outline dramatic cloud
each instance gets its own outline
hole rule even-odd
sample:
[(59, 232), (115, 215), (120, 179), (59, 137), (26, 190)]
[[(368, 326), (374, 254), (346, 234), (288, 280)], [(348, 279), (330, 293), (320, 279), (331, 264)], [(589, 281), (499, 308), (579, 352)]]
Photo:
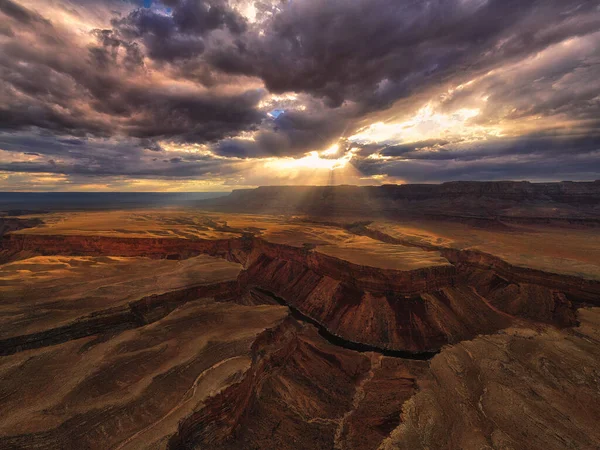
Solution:
[(167, 6), (172, 4), (172, 13), (168, 14), (147, 9), (138, 9), (133, 11), (124, 18), (112, 20), (112, 24), (121, 36), (130, 40), (134, 39), (141, 40), (148, 51), (148, 56), (155, 60), (174, 61), (180, 59), (188, 59), (202, 54), (205, 48), (203, 37), (213, 30), (225, 28), (235, 34), (239, 34), (246, 30), (246, 20), (223, 1), (207, 3), (193, 0), (184, 0), (180, 1), (166, 1)]
[(597, 31), (599, 24), (597, 2), (566, 2), (562, 0), (527, 1), (519, 0), (443, 0), (420, 2), (389, 0), (302, 0), (288, 3), (251, 33), (228, 46), (210, 51), (210, 60), (224, 71), (257, 75), (264, 80), (268, 89), (275, 92), (301, 91), (324, 97), (335, 107), (346, 101), (357, 101), (367, 109), (387, 107), (399, 98), (433, 85), (446, 82), (453, 77), (466, 78), (538, 51), (563, 40)]
[[(1, 189), (22, 188), (28, 175), (34, 186), (47, 186), (53, 178), (68, 188), (91, 185), (101, 178), (106, 188), (121, 186), (128, 180), (155, 180), (155, 186), (172, 179), (187, 189), (195, 181), (199, 189), (301, 181), (307, 167), (325, 171), (325, 182), (444, 181), (454, 179), (600, 179), (600, 2), (580, 0), (439, 0), (418, 2), (393, 0), (167, 0), (159, 1), (66, 0), (44, 3), (34, 0), (0, 0), (0, 174)], [(44, 183), (34, 183), (35, 176), (44, 177)]]
[(265, 93), (262, 89), (233, 89), (216, 92), (178, 80), (170, 80), (157, 71), (152, 71), (146, 66), (140, 44), (134, 41), (125, 41), (113, 30), (90, 29), (85, 44), (69, 31), (56, 27), (51, 23), (7, 0), (3, 0), (3, 11), (21, 25), (15, 39), (5, 40), (2, 44), (0, 67), (3, 84), (1, 91), (0, 122), (3, 129), (23, 129), (33, 127), (76, 135), (156, 137), (194, 142), (214, 141), (255, 127), (263, 118), (263, 114), (255, 108)]

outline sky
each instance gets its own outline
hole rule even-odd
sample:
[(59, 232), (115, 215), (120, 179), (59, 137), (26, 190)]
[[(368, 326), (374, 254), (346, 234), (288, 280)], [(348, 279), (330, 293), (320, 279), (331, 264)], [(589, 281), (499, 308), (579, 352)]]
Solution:
[(459, 180), (515, 180), (548, 181), (600, 179), (600, 1), (540, 0), (283, 0), (0, 0), (0, 191), (221, 191), (265, 185), (431, 183)]

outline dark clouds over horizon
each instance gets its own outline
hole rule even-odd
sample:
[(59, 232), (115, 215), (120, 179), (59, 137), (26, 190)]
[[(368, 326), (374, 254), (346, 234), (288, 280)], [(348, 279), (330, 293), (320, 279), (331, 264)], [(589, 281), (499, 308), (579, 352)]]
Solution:
[[(364, 183), (391, 182), (434, 182), (462, 179), (590, 180), (600, 178), (600, 1), (538, 0), (461, 0), (413, 1), (391, 0), (295, 0), (291, 1), (205, 0), (165, 0), (146, 7), (141, 3), (112, 0), (58, 0), (50, 4), (35, 0), (0, 0), (0, 189), (27, 189), (128, 188), (128, 180), (138, 180), (130, 188), (168, 188), (223, 190), (230, 186), (285, 183), (285, 173), (273, 173), (272, 161), (294, 158), (309, 165), (317, 159), (341, 158), (352, 170), (349, 180)], [(325, 150), (336, 144), (338, 152)]]

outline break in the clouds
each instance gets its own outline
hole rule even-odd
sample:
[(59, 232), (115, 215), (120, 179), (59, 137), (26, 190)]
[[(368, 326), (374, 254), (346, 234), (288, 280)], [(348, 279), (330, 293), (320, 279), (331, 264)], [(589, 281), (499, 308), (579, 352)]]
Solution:
[(167, 0), (159, 1), (85, 0), (0, 0), (0, 189), (141, 189), (223, 190), (260, 184), (422, 182), (468, 179), (584, 180), (600, 178), (600, 1), (555, 0), (454, 0), (420, 1), (386, 0)]

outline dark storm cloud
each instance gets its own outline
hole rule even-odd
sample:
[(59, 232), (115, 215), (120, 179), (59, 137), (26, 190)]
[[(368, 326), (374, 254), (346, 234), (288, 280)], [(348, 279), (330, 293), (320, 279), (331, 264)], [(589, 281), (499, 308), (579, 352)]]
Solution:
[[(600, 104), (597, 100), (600, 89), (600, 29), (594, 34), (590, 35), (585, 39), (573, 39), (538, 53), (534, 57), (503, 68), (487, 75), (473, 83), (454, 92), (442, 102), (441, 110), (447, 112), (475, 105), (481, 108), (481, 112), (472, 122), (483, 125), (510, 121), (518, 121), (532, 118), (555, 117), (558, 126), (561, 121), (577, 121), (577, 124), (571, 124), (569, 128), (583, 125), (598, 130), (598, 117), (600, 117)], [(483, 106), (472, 102), (484, 96), (488, 99)]]
[[(129, 176), (139, 178), (186, 178), (203, 176), (207, 174), (220, 175), (233, 173), (237, 170), (228, 162), (216, 159), (209, 155), (197, 155), (174, 151), (167, 152), (150, 141), (143, 139), (75, 139), (56, 137), (46, 133), (0, 133), (0, 148), (13, 154), (13, 161), (6, 161), (0, 158), (0, 171), (17, 172), (48, 173), (70, 175), (81, 175), (89, 177), (118, 176)], [(36, 156), (33, 160), (22, 160), (21, 155)]]
[[(93, 65), (103, 70), (110, 70), (111, 66), (120, 63), (127, 71), (131, 72), (144, 67), (144, 56), (139, 46), (136, 42), (131, 43), (120, 39), (114, 34), (112, 30), (105, 29), (105, 30), (96, 29), (92, 33), (97, 39), (99, 46), (94, 46), (89, 49), (89, 55)], [(123, 52), (119, 51), (123, 48)]]
[(48, 173), (70, 175), (68, 176), (81, 175), (88, 177), (121, 176), (128, 176), (134, 178), (165, 178), (184, 179), (201, 177), (208, 174), (215, 175), (223, 175), (235, 173), (229, 163), (215, 160), (198, 163), (179, 163), (183, 160), (175, 158), (149, 163), (141, 167), (130, 165), (123, 167), (104, 167), (100, 171), (84, 163), (58, 162), (51, 160), (44, 162), (22, 162), (0, 163), (0, 171), (13, 172)]
[(160, 144), (156, 142), (149, 139), (142, 139), (140, 143), (143, 148), (151, 151), (158, 152), (163, 151), (163, 149), (160, 145)]
[[(249, 22), (238, 10), (243, 0), (168, 0), (143, 9), (140, 2), (63, 0), (61, 11), (83, 20), (90, 17), (103, 25), (82, 39), (76, 26), (69, 30), (58, 21), (10, 0), (0, 0), (0, 132), (0, 150), (27, 154), (33, 161), (4, 162), (0, 170), (93, 175), (196, 176), (228, 170), (224, 159), (299, 156), (310, 150), (321, 150), (370, 123), (364, 115), (381, 113), (394, 105), (407, 115), (438, 94), (477, 77), (482, 79), (440, 101), (440, 110), (450, 113), (458, 108), (470, 108), (475, 100), (487, 95), (488, 103), (471, 122), (484, 125), (541, 118), (556, 118), (556, 135), (544, 134), (472, 144), (437, 139), (386, 146), (361, 146), (352, 163), (369, 175), (387, 174), (413, 180), (442, 180), (446, 177), (486, 178), (539, 172), (542, 168), (553, 174), (552, 162), (575, 174), (577, 168), (585, 175), (597, 168), (599, 65), (600, 10), (598, 1), (544, 0), (445, 0), (419, 1), (381, 0), (307, 0), (256, 2), (257, 22)], [(282, 107), (285, 112), (273, 120), (266, 118), (267, 109), (258, 105), (270, 93), (296, 92), (303, 109), (291, 101)], [(158, 141), (208, 144), (216, 157), (167, 154)], [(557, 48), (536, 63), (523, 64), (556, 44), (583, 36), (573, 47)], [(367, 158), (376, 151), (388, 160)], [(252, 131), (252, 140), (239, 134)]]
[(120, 35), (129, 40), (136, 39), (141, 40), (146, 48), (148, 57), (157, 60), (172, 61), (194, 57), (203, 53), (205, 45), (200, 33), (196, 34), (188, 34), (180, 32), (177, 28), (172, 17), (157, 14), (150, 10), (142, 9), (131, 12), (127, 17), (113, 22)]
[(600, 178), (600, 134), (580, 136), (556, 135), (543, 133), (514, 138), (500, 138), (482, 142), (437, 145), (433, 148), (419, 143), (397, 151), (396, 146), (385, 148), (378, 153), (384, 156), (392, 156), (392, 159), (383, 160), (366, 158), (355, 162), (356, 167), (362, 172), (368, 175), (386, 175), (403, 179), (410, 182), (437, 182), (446, 180), (529, 179), (557, 180), (578, 178), (591, 180)]
[(208, 2), (192, 0), (165, 2), (172, 7), (173, 12), (169, 15), (149, 9), (136, 9), (124, 18), (112, 20), (112, 24), (119, 35), (128, 40), (138, 39), (143, 42), (151, 59), (173, 62), (180, 59), (188, 59), (201, 55), (205, 50), (204, 35), (216, 29), (225, 28), (234, 34), (240, 34), (246, 30), (246, 20), (225, 2), (215, 0)]
[(43, 17), (36, 13), (28, 9), (23, 7), (17, 3), (10, 0), (0, 0), (0, 11), (4, 13), (7, 16), (23, 24), (29, 24), (33, 22), (46, 23), (47, 21)]
[(600, 24), (596, 1), (576, 2), (556, 0), (443, 0), (420, 2), (389, 0), (305, 0), (290, 2), (263, 24), (262, 32), (251, 34), (232, 45), (209, 51), (210, 61), (224, 71), (256, 75), (262, 78), (273, 92), (302, 91), (326, 98), (333, 107), (346, 100), (357, 101), (369, 110), (388, 106), (397, 99), (436, 83), (446, 82), (452, 76), (472, 76), (477, 72), (537, 51), (571, 36), (583, 35), (597, 30)]
[(252, 128), (263, 119), (263, 114), (254, 109), (264, 93), (256, 90), (233, 96), (220, 96), (208, 94), (195, 95), (186, 93), (169, 93), (159, 90), (148, 93), (147, 88), (134, 88), (126, 91), (111, 105), (122, 109), (122, 114), (129, 116), (139, 112), (140, 118), (126, 122), (128, 135), (145, 138), (160, 137), (175, 139), (185, 142), (201, 142), (214, 141)]
[[(600, 135), (592, 136), (579, 136), (547, 135), (543, 134), (511, 138), (498, 139), (482, 142), (444, 145), (434, 148), (428, 147), (415, 148), (410, 151), (395, 155), (405, 160), (423, 160), (442, 161), (455, 160), (466, 161), (479, 160), (487, 158), (519, 156), (524, 157), (537, 156), (551, 159), (566, 154), (573, 156), (580, 156), (600, 151)], [(395, 147), (391, 147), (382, 151), (381, 155), (394, 156), (389, 150)]]
[(564, 155), (551, 161), (545, 158), (539, 158), (527, 160), (520, 160), (520, 158), (499, 158), (493, 161), (476, 160), (472, 161), (457, 161), (450, 164), (435, 164), (430, 162), (416, 161), (399, 164), (391, 163), (383, 173), (412, 183), (469, 180), (535, 180), (544, 181), (581, 180), (595, 180), (600, 172), (600, 156), (596, 155), (583, 159), (574, 159)]
[[(600, 28), (600, 19), (596, 2), (467, 0), (440, 0), (433, 2), (401, 2), (389, 0), (359, 0), (322, 2), (315, 0), (305, 0), (274, 5), (262, 5), (263, 16), (257, 25), (251, 26), (234, 10), (224, 2), (181, 1), (167, 2), (173, 9), (172, 16), (145, 9), (135, 10), (126, 17), (112, 22), (117, 33), (127, 39), (139, 39), (145, 47), (148, 56), (158, 61), (167, 61), (180, 70), (180, 75), (209, 85), (225, 73), (260, 77), (272, 92), (305, 92), (325, 100), (328, 107), (336, 107), (346, 101), (355, 102), (354, 117), (339, 117), (341, 129), (348, 128), (365, 112), (384, 108), (421, 90), (457, 79), (467, 79), (487, 70), (532, 54), (569, 37), (585, 35)], [(320, 131), (321, 120), (314, 120), (314, 129), (308, 129), (302, 121), (297, 119), (281, 127), (261, 133), (261, 145), (233, 141), (225, 142), (217, 148), (225, 154), (250, 156), (296, 154), (304, 150), (319, 148), (334, 135)], [(216, 29), (228, 29), (233, 38), (211, 44), (206, 41), (207, 33)], [(327, 115), (326, 106), (318, 114)]]
[(396, 145), (385, 147), (382, 151), (378, 152), (383, 156), (398, 156), (409, 155), (418, 152), (420, 153), (423, 149), (442, 146), (448, 144), (449, 142), (445, 140), (433, 139), (428, 140), (416, 142), (406, 144)]
[[(142, 53), (137, 42), (125, 41), (111, 30), (96, 30), (92, 33), (98, 43), (87, 48), (79, 48), (64, 30), (57, 29), (47, 22), (40, 22), (34, 13), (22, 8), (10, 13), (27, 26), (21, 26), (19, 38), (0, 43), (0, 76), (3, 82), (0, 88), (0, 128), (5, 129), (21, 129), (33, 127), (76, 135), (92, 134), (105, 136), (124, 135), (137, 137), (178, 139), (191, 142), (206, 142), (230, 136), (255, 127), (265, 116), (255, 108), (265, 92), (254, 89), (241, 93), (219, 94), (191, 89), (167, 89), (152, 82), (145, 70)], [(39, 29), (56, 38), (45, 42), (38, 39)]]
[(553, 160), (542, 156), (528, 158), (518, 155), (511, 157), (500, 157), (493, 159), (455, 160), (441, 164), (439, 161), (414, 160), (388, 163), (384, 169), (380, 164), (375, 164), (365, 171), (370, 174), (383, 174), (401, 179), (411, 183), (428, 182), (437, 182), (457, 180), (528, 180), (551, 181), (574, 180), (587, 180), (592, 181), (599, 178), (600, 170), (600, 153), (595, 153), (585, 157), (572, 157), (566, 154), (557, 155)]
[[(338, 110), (345, 110), (336, 119), (340, 129), (351, 129), (365, 112), (385, 109), (403, 98), (405, 108), (414, 108), (427, 101), (421, 97), (423, 92), (457, 85), (473, 78), (533, 56), (552, 45), (574, 37), (589, 36), (593, 48), (600, 48), (598, 35), (590, 34), (600, 30), (600, 10), (597, 2), (531, 1), (466, 1), (402, 2), (387, 0), (357, 0), (324, 2), (306, 0), (284, 4), (268, 19), (229, 45), (208, 48), (204, 57), (217, 68), (228, 73), (259, 76), (272, 92), (304, 92), (325, 100), (327, 106), (319, 110), (322, 118)], [(479, 87), (478, 96), (489, 95), (488, 104), (476, 121), (482, 123), (557, 114), (582, 120), (598, 117), (598, 53), (579, 50), (570, 54), (561, 54), (544, 65), (523, 75), (507, 76), (501, 72)], [(316, 119), (314, 132), (300, 123), (286, 130), (281, 128), (274, 134), (265, 133), (265, 143), (225, 142), (220, 150), (229, 155), (299, 154), (298, 148), (309, 150), (319, 149), (338, 133), (320, 133)], [(572, 77), (557, 90), (552, 84), (564, 77)], [(445, 108), (459, 107), (459, 101), (448, 101)], [(407, 147), (397, 146), (395, 152), (407, 152)], [(297, 146), (286, 145), (291, 137)], [(275, 144), (279, 151), (270, 148), (269, 143)], [(305, 147), (298, 143), (307, 137)]]
[[(158, 152), (162, 150), (156, 138), (188, 142), (209, 142), (252, 129), (263, 120), (264, 115), (255, 108), (265, 92), (254, 89), (240, 93), (216, 93), (185, 89), (165, 89), (146, 80), (144, 57), (176, 58), (182, 54), (177, 51), (177, 39), (185, 39), (180, 48), (190, 56), (197, 54), (191, 41), (203, 42), (195, 36), (220, 27), (225, 27), (237, 33), (244, 29), (244, 22), (222, 3), (204, 7), (196, 2), (184, 2), (174, 5), (175, 13), (161, 33), (159, 16), (142, 10), (134, 11), (119, 23), (118, 29), (97, 29), (92, 32), (97, 44), (80, 48), (65, 31), (55, 27), (37, 13), (10, 1), (1, 1), (0, 9), (7, 20), (3, 23), (4, 35), (13, 36), (13, 29), (20, 31), (16, 39), (1, 42), (0, 61), (0, 126), (8, 137), (15, 136), (10, 131), (33, 129), (47, 130), (51, 136), (29, 138), (22, 134), (10, 143), (5, 138), (0, 148), (11, 151), (30, 149), (27, 156), (45, 155), (52, 156), (46, 160), (3, 164), (2, 170), (48, 172), (74, 174), (153, 174), (168, 173), (173, 169), (154, 166), (139, 150), (143, 148)], [(59, 135), (88, 136), (122, 136), (125, 145), (99, 145), (84, 139), (67, 138), (58, 140), (52, 138), (53, 132)], [(194, 163), (178, 170), (176, 177), (205, 173), (204, 166), (224, 165), (196, 158)], [(163, 43), (163, 53), (158, 55), (159, 47), (155, 44), (150, 55), (144, 55), (140, 49), (147, 50), (146, 41), (130, 39), (150, 35)], [(139, 145), (129, 144), (127, 136), (144, 138)], [(53, 36), (48, 40), (37, 39), (42, 34)], [(138, 36), (134, 36), (131, 30), (137, 27)], [(179, 156), (168, 161), (184, 161)], [(35, 152), (42, 147), (43, 153)]]
[(330, 145), (338, 141), (346, 130), (351, 119), (344, 111), (330, 112), (317, 107), (313, 109), (302, 111), (289, 111), (282, 114), (271, 122), (268, 127), (264, 126), (255, 134), (252, 140), (234, 138), (221, 141), (212, 148), (216, 153), (223, 156), (245, 158), (293, 156), (299, 156), (310, 150), (324, 150), (326, 145)]

